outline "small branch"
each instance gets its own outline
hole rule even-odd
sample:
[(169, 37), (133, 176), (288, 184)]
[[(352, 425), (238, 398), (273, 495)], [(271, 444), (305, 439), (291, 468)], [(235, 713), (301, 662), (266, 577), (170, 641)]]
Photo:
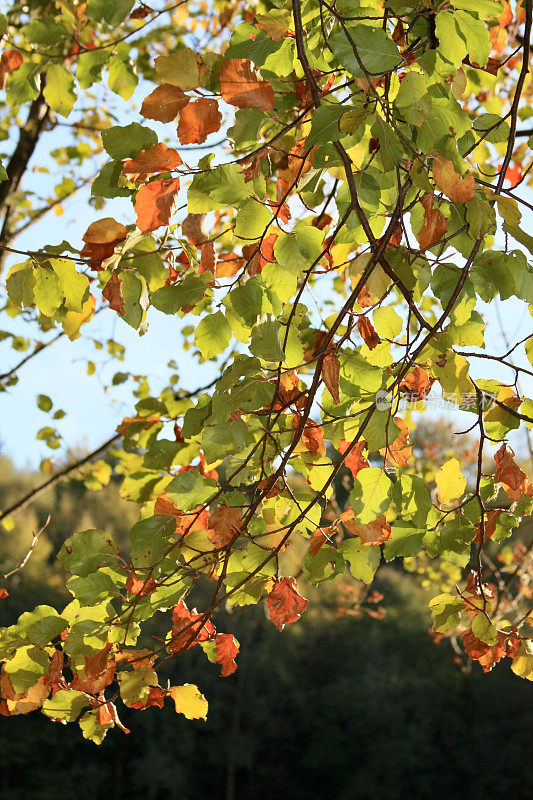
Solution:
[(5, 580), (23, 569), (31, 556), (36, 546), (40, 536), (50, 522), (51, 516), (49, 515), (39, 531), (33, 533), (33, 537), (31, 545), (23, 560), (16, 567), (0, 576), (0, 580)]

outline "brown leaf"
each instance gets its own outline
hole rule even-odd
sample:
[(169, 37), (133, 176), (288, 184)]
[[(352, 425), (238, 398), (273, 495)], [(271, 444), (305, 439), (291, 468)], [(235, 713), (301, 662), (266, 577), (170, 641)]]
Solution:
[(205, 214), (189, 214), (182, 223), (182, 234), (187, 237), (190, 242), (196, 245), (203, 241), (207, 238), (207, 234), (203, 226), (205, 219)]
[(98, 652), (92, 656), (84, 656), (85, 662), (85, 669), (80, 673), (76, 673), (70, 684), (70, 689), (94, 694), (101, 691), (113, 681), (115, 673), (116, 665), (114, 658), (109, 656), (112, 650), (112, 645), (108, 644), (103, 650)]
[(506, 655), (506, 635), (498, 631), (496, 644), (491, 645), (479, 640), (470, 630), (462, 634), (463, 642), (466, 651), (469, 656), (480, 663), (484, 672), (490, 672), (495, 665)]
[(422, 227), (417, 236), (418, 241), (421, 249), (424, 250), (429, 248), (440, 242), (445, 234), (448, 230), (448, 223), (442, 212), (438, 209), (433, 208), (433, 193), (428, 193), (423, 197), (421, 202), (424, 208), (424, 218)]
[(160, 227), (168, 225), (177, 208), (178, 194), (180, 185), (179, 178), (167, 180), (156, 180), (142, 186), (138, 190), (135, 202), (135, 209), (137, 216), (137, 227), (144, 233), (155, 230)]
[(307, 607), (308, 601), (300, 595), (298, 589), (295, 579), (292, 577), (287, 577), (279, 580), (267, 597), (267, 605), (270, 618), (281, 632), (287, 623), (292, 623), (298, 620)]
[(472, 199), (475, 193), (475, 180), (473, 175), (469, 174), (462, 176), (456, 172), (453, 163), (445, 159), (441, 156), (436, 156), (433, 160), (433, 177), (436, 185), (452, 202), (459, 203), (464, 203)]
[(106, 285), (102, 293), (102, 297), (109, 303), (109, 307), (117, 312), (121, 315), (124, 315), (125, 307), (125, 303), (122, 291), (122, 281), (116, 272), (113, 272), (110, 279)]
[(156, 120), (165, 123), (171, 122), (176, 118), (178, 114), (189, 102), (190, 98), (179, 88), (170, 84), (163, 83), (148, 95), (143, 102), (140, 113), (144, 118)]
[(332, 397), (334, 405), (336, 405), (340, 402), (339, 389), (339, 385), (340, 363), (336, 355), (329, 353), (324, 357), (322, 364), (322, 378)]
[[(499, 516), (503, 513), (503, 509), (493, 509), (486, 512), (484, 522), (484, 532), (483, 541), (486, 541), (494, 535), (496, 528), (496, 523)], [(482, 536), (481, 521), (475, 524), (476, 536), (473, 542), (479, 544), (482, 540)]]
[(381, 340), (369, 319), (365, 316), (360, 316), (357, 322), (357, 327), (360, 334), (368, 348), (372, 350), (381, 343)]
[(198, 272), (201, 273), (208, 271), (214, 274), (215, 272), (215, 251), (213, 242), (207, 242), (201, 246), (200, 251), (201, 254)]
[[(312, 455), (325, 455), (324, 433), (322, 426), (315, 422), (308, 420), (306, 423), (301, 439), (303, 444)], [(295, 415), (293, 422), (293, 428), (297, 428), (298, 415)]]
[(504, 442), (494, 456), (496, 462), (497, 468), (493, 479), (501, 482), (504, 489), (508, 496), (514, 501), (519, 500), (523, 495), (528, 496), (533, 496), (533, 488), (525, 472), (518, 466), (514, 460), (514, 451)]
[(229, 59), (223, 63), (220, 74), (220, 84), (222, 97), (229, 104), (241, 108), (257, 108), (266, 112), (271, 111), (275, 104), (275, 96), (272, 86), (259, 73), (250, 60), (246, 59)]
[(182, 144), (203, 143), (211, 133), (217, 132), (220, 128), (222, 120), (222, 116), (218, 108), (218, 104), (216, 100), (203, 98), (190, 102), (181, 110), (177, 130), (178, 138)]
[(175, 149), (169, 148), (163, 143), (156, 143), (146, 150), (142, 150), (140, 154), (134, 159), (127, 160), (123, 165), (122, 173), (127, 180), (135, 182), (145, 183), (152, 177), (157, 174), (174, 170), (182, 164), (182, 160), (178, 153)]
[(238, 508), (223, 505), (210, 514), (208, 522), (208, 536), (218, 550), (231, 542), (240, 531), (242, 523), (241, 518), (241, 514)]

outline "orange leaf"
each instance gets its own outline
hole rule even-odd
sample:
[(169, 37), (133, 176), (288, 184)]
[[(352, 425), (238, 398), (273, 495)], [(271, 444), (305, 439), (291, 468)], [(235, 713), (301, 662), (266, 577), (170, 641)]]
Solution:
[(85, 245), (81, 251), (81, 256), (91, 259), (91, 266), (95, 269), (100, 269), (102, 261), (110, 257), (113, 253), (116, 245), (125, 240), (128, 232), (126, 227), (112, 218), (105, 218), (91, 223), (88, 228), (83, 237)]
[(157, 180), (141, 186), (137, 193), (135, 204), (135, 209), (137, 216), (137, 227), (144, 233), (154, 230), (162, 226), (168, 225), (177, 208), (178, 194), (180, 185), (179, 178), (167, 180)]
[[(325, 455), (324, 433), (322, 428), (319, 424), (312, 421), (307, 421), (306, 425), (302, 434), (302, 442), (308, 451), (313, 455)], [(293, 423), (293, 427), (297, 427), (294, 423), (299, 418), (295, 415)]]
[(179, 140), (183, 144), (188, 144), (195, 143), (200, 144), (204, 142), (210, 134), (218, 131), (221, 125), (222, 117), (216, 100), (203, 98), (189, 103), (181, 110), (177, 131)]
[(340, 363), (336, 355), (332, 354), (327, 354), (323, 360), (322, 365), (322, 378), (332, 397), (334, 405), (336, 405), (340, 402), (339, 391), (339, 383)]
[(519, 500), (522, 495), (529, 496), (533, 496), (533, 488), (524, 471), (520, 469), (514, 460), (514, 451), (504, 443), (497, 452), (494, 457), (496, 462), (497, 468), (494, 476), (494, 480), (501, 482), (504, 489), (508, 496), (514, 501)]
[(405, 376), (399, 385), (399, 390), (406, 393), (409, 398), (418, 399), (425, 399), (435, 381), (425, 370), (418, 366)]
[(331, 540), (331, 537), (338, 531), (335, 525), (324, 527), (318, 527), (311, 536), (309, 551), (311, 557), (315, 557), (325, 543)]
[(208, 536), (217, 549), (221, 548), (230, 543), (241, 530), (241, 515), (238, 508), (223, 505), (210, 514), (208, 522)]
[(367, 546), (379, 545), (391, 538), (391, 526), (387, 523), (384, 515), (377, 520), (364, 524), (356, 524), (352, 509), (349, 509), (341, 515), (340, 519), (350, 532), (354, 535), (359, 536), (363, 544)]
[(436, 185), (452, 202), (459, 203), (464, 203), (472, 199), (475, 193), (475, 180), (473, 175), (469, 174), (462, 176), (457, 173), (452, 162), (445, 159), (441, 156), (436, 156), (433, 160), (433, 177)]
[(46, 685), (44, 676), (33, 686), (20, 693), (15, 693), (11, 680), (2, 667), (2, 673), (0, 677), (0, 695), (3, 699), (0, 703), (0, 714), (7, 716), (12, 716), (30, 713), (30, 712), (42, 707), (50, 692), (50, 687)]
[(400, 433), (393, 443), (386, 448), (380, 449), (380, 454), (390, 461), (401, 466), (407, 466), (411, 455), (412, 449), (409, 443), (409, 430), (405, 422), (400, 417), (394, 417), (394, 421), (400, 430)]
[(168, 647), (170, 653), (175, 653), (191, 647), (200, 642), (206, 641), (214, 634), (215, 630), (213, 625), (209, 620), (202, 624), (200, 621), (203, 616), (195, 611), (190, 611), (182, 600), (178, 605), (174, 607), (172, 616), (173, 624), (171, 633), (172, 637)]
[[(351, 472), (354, 479), (356, 478), (358, 473), (360, 470), (370, 466), (367, 460), (362, 455), (362, 450), (366, 445), (366, 441), (362, 440), (357, 442), (346, 458), (344, 460), (344, 464)], [(338, 450), (341, 455), (345, 453), (351, 443), (344, 439), (343, 439), (339, 441)]]
[(237, 670), (237, 666), (235, 659), (239, 652), (239, 647), (233, 635), (229, 634), (216, 634), (215, 638), (216, 650), (216, 663), (221, 664), (221, 676), (225, 677), (230, 675)]
[(267, 597), (267, 605), (270, 618), (280, 631), (284, 630), (285, 624), (296, 622), (307, 607), (308, 601), (299, 594), (296, 582), (293, 577), (287, 577), (278, 581)]
[(178, 114), (189, 102), (189, 97), (178, 87), (163, 83), (148, 95), (143, 102), (140, 113), (143, 117), (166, 123), (171, 122), (176, 118)]
[(117, 311), (120, 315), (124, 315), (125, 307), (125, 303), (122, 291), (122, 282), (117, 273), (113, 272), (110, 279), (106, 285), (102, 293), (102, 297), (108, 302), (110, 308)]
[(23, 57), (18, 51), (10, 49), (3, 52), (0, 58), (0, 89), (4, 89), (7, 75), (19, 68), (23, 62)]
[(256, 108), (267, 112), (273, 110), (275, 103), (275, 96), (272, 86), (258, 72), (249, 59), (229, 59), (223, 63), (220, 74), (220, 84), (222, 97), (229, 104), (241, 108)]
[(421, 202), (424, 208), (424, 218), (422, 227), (417, 235), (418, 242), (422, 250), (429, 248), (441, 241), (448, 228), (448, 223), (442, 212), (438, 209), (433, 208), (433, 193), (428, 193), (423, 197)]
[(127, 180), (136, 182), (145, 183), (154, 175), (164, 172), (172, 171), (182, 164), (182, 160), (178, 153), (175, 149), (169, 148), (163, 143), (156, 143), (146, 150), (142, 150), (140, 154), (134, 159), (127, 160), (123, 165), (122, 173)]

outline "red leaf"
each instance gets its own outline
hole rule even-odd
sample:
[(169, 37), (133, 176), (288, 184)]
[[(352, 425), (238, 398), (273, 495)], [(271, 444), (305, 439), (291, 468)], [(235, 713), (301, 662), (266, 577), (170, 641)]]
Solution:
[(270, 618), (280, 631), (284, 630), (285, 624), (296, 622), (307, 607), (308, 601), (299, 594), (296, 582), (293, 577), (287, 577), (278, 581), (270, 593), (267, 598), (267, 605)]
[(130, 159), (125, 162), (122, 171), (122, 173), (127, 180), (142, 183), (146, 182), (152, 177), (157, 174), (174, 170), (182, 164), (182, 160), (178, 153), (175, 149), (169, 148), (163, 143), (156, 143), (146, 150), (142, 150), (140, 154), (134, 159)]
[(111, 276), (102, 293), (102, 297), (109, 303), (109, 307), (117, 312), (121, 315), (124, 315), (125, 307), (125, 303), (122, 291), (122, 281), (116, 272), (112, 272)]
[(163, 83), (147, 96), (143, 102), (140, 113), (144, 118), (151, 119), (166, 123), (171, 122), (176, 118), (178, 114), (189, 102), (189, 97), (179, 88), (169, 84)]
[(152, 578), (148, 578), (147, 580), (137, 577), (136, 573), (133, 567), (130, 570), (126, 583), (126, 589), (128, 593), (138, 595), (142, 597), (151, 593), (155, 590), (156, 586), (155, 580)]
[(249, 59), (229, 59), (223, 63), (220, 73), (220, 84), (222, 97), (229, 104), (241, 108), (257, 108), (266, 112), (271, 111), (275, 104), (275, 96), (272, 86), (258, 72)]
[(217, 653), (215, 662), (221, 664), (221, 676), (225, 677), (230, 675), (236, 671), (237, 667), (235, 659), (239, 652), (239, 647), (233, 635), (229, 634), (216, 634), (215, 640)]
[(1, 590), (0, 588), (0, 599), (6, 599), (8, 596), (9, 598), (9, 593), (6, 589), (2, 588)]
[(137, 227), (144, 233), (155, 230), (160, 227), (168, 225), (177, 208), (179, 186), (179, 178), (167, 180), (157, 180), (141, 186), (137, 193), (135, 204), (135, 208), (137, 216)]
[(201, 98), (201, 99), (189, 102), (181, 111), (177, 131), (179, 140), (182, 144), (203, 143), (211, 133), (217, 132), (220, 128), (222, 120), (222, 116), (218, 108), (218, 104), (216, 100)]
[(331, 538), (337, 531), (337, 527), (334, 525), (324, 527), (318, 527), (313, 533), (310, 540), (309, 552), (311, 557), (315, 557), (325, 543), (331, 540)]
[(340, 402), (339, 391), (339, 383), (340, 363), (336, 355), (332, 354), (327, 354), (323, 360), (322, 367), (322, 378), (332, 397), (334, 405), (336, 405)]

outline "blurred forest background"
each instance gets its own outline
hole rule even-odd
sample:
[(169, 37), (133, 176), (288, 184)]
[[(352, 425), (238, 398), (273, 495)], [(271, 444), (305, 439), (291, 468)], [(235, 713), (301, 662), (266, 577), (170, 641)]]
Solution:
[[(305, 595), (314, 600), (300, 622), (279, 633), (256, 606), (221, 612), (220, 628), (236, 635), (242, 646), (236, 674), (220, 679), (218, 666), (208, 662), (199, 648), (181, 656), (167, 670), (172, 683), (189, 681), (192, 675), (209, 700), (208, 722), (185, 720), (171, 707), (122, 714), (122, 721), (133, 733), (112, 732), (98, 748), (69, 726), (53, 725), (40, 713), (9, 719), (0, 716), (0, 797), (4, 800), (86, 800), (165, 799), (255, 800), (266, 797), (289, 797), (298, 800), (448, 800), (508, 796), (520, 800), (533, 796), (533, 767), (528, 752), (532, 727), (531, 686), (515, 676), (503, 661), (487, 676), (477, 664), (469, 664), (448, 638), (436, 643), (429, 633), (431, 622), (427, 604), (434, 591), (430, 566), (407, 559), (405, 565), (382, 567), (370, 589), (345, 574), (317, 588), (301, 583)], [(10, 596), (0, 602), (0, 625), (11, 624), (21, 612), (41, 602), (61, 608), (68, 601), (55, 553), (74, 530), (103, 528), (124, 548), (137, 508), (120, 498), (118, 481), (113, 478), (100, 491), (91, 493), (79, 479), (61, 482), (0, 529), (0, 574), (20, 562), (31, 543), (32, 535), (51, 513), (51, 519), (25, 569), (7, 582)], [(16, 470), (8, 458), (0, 456), (0, 506), (4, 507), (43, 480), (39, 474)], [(461, 572), (450, 564), (447, 578), (451, 592)], [(450, 434), (444, 425), (437, 438), (444, 442)], [(498, 547), (513, 550), (512, 538)], [(89, 472), (84, 478), (89, 485), (95, 483)], [(518, 535), (527, 539), (529, 524)], [(462, 457), (468, 460), (468, 440)]]

